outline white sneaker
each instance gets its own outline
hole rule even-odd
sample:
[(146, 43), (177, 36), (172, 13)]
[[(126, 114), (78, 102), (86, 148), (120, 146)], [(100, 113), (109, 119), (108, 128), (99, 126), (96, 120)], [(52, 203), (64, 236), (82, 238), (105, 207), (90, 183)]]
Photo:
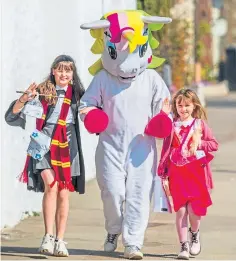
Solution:
[(189, 260), (189, 242), (187, 241), (182, 243), (181, 244), (181, 249), (179, 254), (177, 258), (177, 259), (188, 260)]
[(107, 252), (114, 252), (116, 250), (117, 246), (117, 245), (119, 234), (109, 234), (108, 232), (104, 245), (104, 251)]
[(54, 251), (54, 239), (55, 241), (54, 237), (48, 234), (46, 234), (43, 238), (41, 245), (42, 246), (40, 246), (38, 251), (41, 253), (46, 254), (50, 254), (52, 255)]
[(68, 251), (66, 247), (66, 245), (67, 243), (60, 239), (57, 241), (55, 241), (54, 254), (54, 256), (61, 257), (68, 257), (69, 255)]
[(133, 260), (139, 260), (143, 259), (143, 254), (137, 246), (127, 246), (125, 247), (124, 256), (125, 258)]
[(200, 254), (201, 250), (200, 235), (199, 229), (197, 232), (192, 232), (190, 227), (189, 231), (189, 235), (190, 247), (190, 253), (192, 256), (196, 256)]

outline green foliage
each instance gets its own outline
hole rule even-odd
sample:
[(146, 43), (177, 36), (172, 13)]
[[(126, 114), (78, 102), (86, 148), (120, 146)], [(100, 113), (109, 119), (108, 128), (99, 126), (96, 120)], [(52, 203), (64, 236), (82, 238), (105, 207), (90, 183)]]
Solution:
[[(193, 75), (193, 69), (189, 65), (187, 56), (189, 48), (189, 43), (186, 41), (190, 38), (189, 32), (190, 24), (185, 20), (181, 17), (180, 19), (173, 19), (172, 23), (169, 24), (163, 27), (162, 31), (153, 32), (153, 36), (160, 42), (160, 47), (153, 51), (154, 55), (161, 56), (167, 58), (172, 67), (172, 74), (173, 82), (177, 88), (181, 88), (188, 84), (192, 81)], [(170, 12), (171, 8), (174, 6), (175, 2), (174, 0), (144, 0), (144, 9), (148, 14), (160, 16), (171, 17)], [(138, 8), (142, 8), (141, 0), (138, 0)], [(203, 28), (206, 28), (205, 24), (203, 24)]]
[(196, 47), (196, 51), (195, 56), (196, 54), (196, 59), (197, 61), (201, 60), (202, 57), (205, 49), (205, 47), (202, 41), (200, 40), (198, 41), (197, 42)]
[(200, 39), (203, 35), (208, 34), (211, 32), (211, 27), (209, 23), (205, 20), (202, 20), (199, 24), (198, 32), (199, 36)]
[(206, 80), (211, 82), (216, 81), (216, 76), (214, 76), (214, 72), (213, 72), (215, 68), (211, 66), (210, 66), (207, 64), (206, 64), (202, 67), (201, 74), (202, 79)]
[(207, 58), (207, 54), (209, 50), (208, 50), (205, 42), (206, 40), (207, 34), (208, 36), (211, 32), (211, 26), (207, 20), (206, 19), (202, 19), (199, 23), (199, 25), (197, 29), (196, 40), (196, 53), (195, 51), (196, 60), (200, 62), (203, 66), (202, 67), (201, 75), (202, 79), (207, 80), (211, 80), (213, 79), (212, 74), (212, 67), (209, 63), (209, 61)]
[[(170, 10), (172, 5), (173, 0), (144, 0), (144, 11), (151, 15), (161, 16), (170, 17)], [(163, 26), (165, 27), (161, 31), (157, 33), (159, 41), (160, 39), (161, 41), (163, 34), (164, 36), (167, 32), (168, 28), (167, 26)], [(140, 0), (138, 0), (137, 3), (138, 8), (142, 9), (142, 5)]]
[(138, 10), (142, 10), (143, 8), (142, 9), (142, 4), (140, 0), (138, 0), (137, 3), (137, 8)]
[(24, 217), (35, 216), (33, 217), (40, 216), (40, 212), (32, 211), (33, 212), (26, 211), (22, 214), (24, 214)]
[(34, 217), (39, 216), (40, 216), (40, 213), (38, 212), (33, 211), (33, 215)]

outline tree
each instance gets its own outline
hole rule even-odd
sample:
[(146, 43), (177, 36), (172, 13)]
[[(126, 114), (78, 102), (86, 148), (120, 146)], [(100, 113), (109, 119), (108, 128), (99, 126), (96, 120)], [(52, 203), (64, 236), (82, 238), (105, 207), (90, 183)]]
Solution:
[[(155, 15), (162, 16), (170, 17), (170, 11), (171, 7), (173, 4), (173, 0), (138, 0), (138, 10), (140, 7), (141, 9), (143, 5), (145, 9), (144, 11), (151, 15)], [(154, 52), (155, 55), (160, 55), (160, 51), (161, 52), (166, 50), (163, 50), (168, 43), (168, 35), (169, 25), (163, 27), (162, 30), (154, 32), (153, 34), (156, 39), (161, 43), (160, 48), (161, 49), (156, 49)]]
[(189, 50), (189, 44), (188, 40), (190, 35), (189, 34), (189, 23), (185, 20), (173, 19), (172, 24), (172, 26), (170, 30), (169, 39), (171, 43), (170, 47), (168, 51), (168, 54), (170, 58), (170, 62), (172, 66), (172, 78), (173, 82), (177, 89), (180, 89), (187, 85), (191, 83), (193, 76), (193, 70), (194, 69), (189, 66), (188, 54)]
[[(161, 56), (166, 58), (170, 64), (172, 68), (172, 79), (174, 84), (178, 89), (182, 88), (187, 85), (192, 81), (193, 77), (193, 69), (189, 65), (189, 57), (188, 59), (189, 45), (188, 39), (190, 36), (189, 32), (190, 24), (181, 17), (177, 19), (173, 19), (172, 23), (168, 24), (169, 25), (163, 27), (163, 29), (154, 33), (155, 38), (157, 38), (160, 43), (159, 49), (154, 50), (154, 55)], [(145, 10), (148, 14), (153, 15), (172, 17), (171, 16), (170, 12), (176, 1), (172, 0), (145, 0), (144, 3)], [(141, 8), (141, 1), (139, 0), (138, 3), (138, 8)], [(162, 69), (160, 67), (158, 70)]]

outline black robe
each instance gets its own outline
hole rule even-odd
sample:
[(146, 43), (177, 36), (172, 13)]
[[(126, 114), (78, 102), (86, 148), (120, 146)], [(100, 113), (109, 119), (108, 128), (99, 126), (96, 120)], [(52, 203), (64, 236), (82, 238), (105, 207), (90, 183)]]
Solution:
[[(75, 122), (76, 137), (78, 148), (79, 155), (80, 175), (78, 176), (73, 176), (72, 178), (72, 182), (74, 186), (76, 192), (80, 192), (78, 193), (83, 194), (85, 193), (85, 169), (81, 142), (80, 129), (78, 115), (78, 102), (76, 99), (74, 94), (73, 93), (71, 107)], [(27, 188), (28, 190), (32, 190), (36, 192), (44, 192), (44, 184), (41, 175), (39, 174), (34, 173), (33, 169), (33, 158), (30, 158), (30, 161), (28, 167), (28, 181)], [(18, 126), (24, 129), (25, 129), (26, 119), (25, 115), (21, 113), (17, 114), (13, 114), (12, 110), (16, 100), (10, 104), (10, 105), (6, 113), (5, 114), (5, 121), (11, 126)], [(52, 108), (50, 111), (50, 105), (49, 107), (45, 122), (48, 119), (53, 111)]]

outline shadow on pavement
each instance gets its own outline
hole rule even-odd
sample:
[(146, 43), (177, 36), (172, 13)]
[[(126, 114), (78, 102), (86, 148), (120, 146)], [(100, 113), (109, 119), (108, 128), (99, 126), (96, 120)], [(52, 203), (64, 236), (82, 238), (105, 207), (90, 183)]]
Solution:
[[(13, 260), (15, 256), (16, 257), (19, 257), (35, 259), (47, 259), (47, 257), (42, 255), (37, 252), (38, 250), (37, 248), (33, 248), (19, 247), (1, 247), (1, 259), (5, 256), (11, 256)], [(35, 255), (36, 254), (38, 255)]]
[[(154, 254), (144, 254), (144, 257), (148, 257), (159, 258), (164, 258), (173, 259), (177, 259), (177, 255), (175, 254), (160, 254), (162, 255)], [(190, 259), (195, 258), (194, 256), (191, 256), (189, 257)]]
[[(47, 259), (47, 255), (39, 254), (37, 248), (17, 247), (2, 247), (1, 250), (1, 255), (2, 257), (6, 256), (19, 257), (37, 259)], [(119, 258), (119, 259), (123, 257), (123, 253), (119, 252), (107, 253), (103, 251), (92, 250), (82, 249), (68, 249), (70, 254), (70, 256), (101, 256), (106, 257)]]
[[(36, 248), (16, 247), (2, 247), (1, 249), (1, 253), (2, 259), (4, 256), (19, 257), (34, 259), (48, 259), (47, 255), (38, 254), (38, 249)], [(69, 249), (70, 256), (100, 256), (120, 259), (123, 258), (123, 252), (119, 252), (107, 253), (103, 251), (94, 250), (80, 249)], [(162, 258), (172, 259), (176, 259), (177, 255), (175, 254), (160, 254), (162, 255), (154, 254), (144, 254), (145, 257)]]

